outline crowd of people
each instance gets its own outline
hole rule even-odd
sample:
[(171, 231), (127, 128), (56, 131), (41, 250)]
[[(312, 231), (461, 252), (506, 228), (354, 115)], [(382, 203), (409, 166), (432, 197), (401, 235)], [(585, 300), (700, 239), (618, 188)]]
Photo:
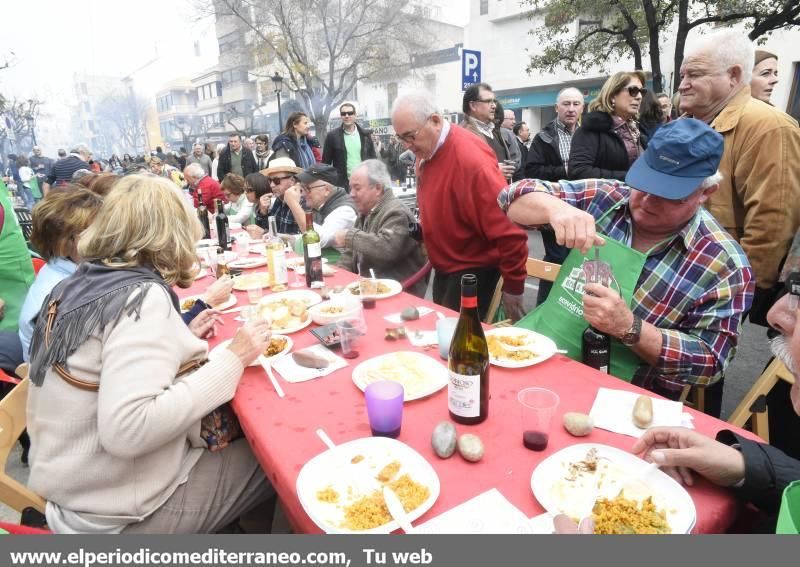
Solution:
[[(488, 83), (465, 89), (462, 123), (445, 120), (429, 92), (407, 92), (395, 99), (391, 116), (395, 135), (386, 144), (359, 123), (355, 103), (340, 105), (341, 125), (329, 131), (320, 149), (305, 112), (293, 112), (276, 138), (231, 136), (223, 147), (197, 143), (187, 152), (95, 161), (89, 147), (78, 145), (54, 161), (35, 148), (30, 158), (15, 156), (5, 176), (24, 206), (32, 207), (32, 233), (27, 244), (16, 223), (10, 193), (0, 187), (0, 368), (9, 373), (28, 360), (32, 385), (28, 403), (31, 472), (29, 486), (47, 500), (47, 524), (58, 532), (135, 533), (216, 531), (270, 497), (273, 490), (244, 440), (218, 452), (208, 451), (199, 426), (202, 417), (231, 399), (245, 367), (263, 350), (270, 333), (264, 323), (246, 323), (221, 356), (206, 362), (206, 342), (220, 321), (215, 299), (230, 293), (230, 279), (219, 279), (190, 312), (182, 317), (173, 287), (188, 288), (195, 276), (196, 244), (202, 233), (195, 210), (202, 204), (214, 215), (217, 205), (253, 239), (263, 238), (273, 217), (279, 234), (296, 235), (306, 231), (309, 210), (326, 256), (349, 271), (410, 282), (405, 290), (423, 297), (428, 287), (427, 264), (433, 269), (433, 302), (458, 310), (462, 275), (477, 277), (478, 308), (483, 318), (498, 288), (506, 317), (549, 336), (578, 360), (582, 332), (590, 325), (613, 340), (610, 374), (676, 400), (687, 383), (708, 388), (708, 412), (719, 417), (725, 370), (734, 356), (745, 317), (782, 335), (775, 350), (793, 371), (800, 352), (800, 330), (796, 330), (800, 239), (790, 246), (800, 224), (800, 131), (796, 121), (768, 103), (776, 79), (774, 54), (756, 52), (746, 36), (727, 30), (702, 39), (686, 50), (677, 97), (649, 92), (643, 71), (615, 72), (588, 106), (580, 88), (564, 87), (555, 101), (556, 118), (535, 134), (499, 103)], [(716, 443), (694, 433), (655, 429), (633, 448), (667, 467), (676, 465), (687, 482), (686, 467), (740, 492), (771, 513), (782, 488), (799, 477), (800, 463), (776, 450), (729, 436)], [(563, 265), (553, 286), (540, 286), (536, 309), (526, 314), (523, 301), (529, 251), (527, 230), (542, 231), (548, 261)], [(611, 264), (619, 289), (577, 280), (583, 261), (599, 257)], [(407, 176), (409, 165), (417, 184), (418, 219), (392, 189)], [(45, 263), (34, 279), (30, 249)], [(791, 394), (795, 411), (800, 411), (798, 380)], [(559, 519), (563, 531), (585, 530)], [(734, 457), (727, 448), (733, 443), (743, 448)], [(792, 410), (786, 394), (776, 404)]]

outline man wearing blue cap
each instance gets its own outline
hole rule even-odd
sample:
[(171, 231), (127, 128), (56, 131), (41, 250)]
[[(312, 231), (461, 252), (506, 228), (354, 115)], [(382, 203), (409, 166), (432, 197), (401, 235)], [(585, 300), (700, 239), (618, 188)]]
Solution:
[[(717, 380), (735, 352), (742, 315), (751, 303), (754, 283), (750, 265), (740, 246), (702, 206), (718, 186), (721, 177), (717, 170), (723, 150), (722, 136), (698, 120), (685, 119), (662, 126), (629, 171), (624, 182), (594, 179), (553, 183), (536, 180), (522, 180), (501, 191), (498, 201), (511, 220), (534, 229), (550, 223), (558, 243), (573, 249), (564, 264), (547, 300), (518, 324), (550, 336), (574, 358), (581, 359), (581, 336), (588, 324), (611, 337), (611, 374), (675, 399), (686, 383), (709, 384)], [(597, 254), (612, 267), (615, 286), (585, 282), (581, 267), (585, 260)]]

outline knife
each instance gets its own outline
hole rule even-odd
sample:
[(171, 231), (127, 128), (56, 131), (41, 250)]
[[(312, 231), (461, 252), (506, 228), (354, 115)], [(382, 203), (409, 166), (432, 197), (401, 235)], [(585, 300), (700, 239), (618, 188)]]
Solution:
[(383, 486), (383, 497), (390, 514), (394, 518), (407, 535), (416, 532), (412, 525), (397, 494), (392, 489), (385, 485)]

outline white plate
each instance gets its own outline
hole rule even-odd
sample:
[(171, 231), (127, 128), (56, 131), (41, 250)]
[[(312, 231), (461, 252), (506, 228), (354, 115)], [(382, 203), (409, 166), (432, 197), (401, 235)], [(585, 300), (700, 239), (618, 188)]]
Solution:
[[(304, 257), (293, 257), (287, 259), (287, 269), (296, 269), (301, 266), (304, 274)], [(323, 257), (322, 260), (323, 265), (328, 263), (328, 259)]]
[(352, 380), (359, 389), (364, 391), (367, 385), (377, 380), (392, 380), (402, 383), (404, 387), (404, 401), (410, 401), (428, 396), (447, 386), (449, 379), (448, 369), (435, 359), (417, 352), (409, 351), (399, 351), (382, 355), (366, 360), (354, 368), (352, 374)]
[[(321, 297), (316, 293), (310, 290), (289, 290), (284, 292), (274, 293), (264, 297), (260, 300), (259, 305), (264, 306), (284, 300), (288, 300), (301, 301), (305, 302), (307, 307), (314, 305), (322, 301)], [(284, 334), (288, 334), (293, 333), (305, 328), (311, 324), (312, 320), (311, 314), (307, 311), (305, 319), (301, 320), (298, 319), (296, 323), (286, 327), (277, 326), (273, 323), (272, 330)]]
[[(231, 294), (226, 301), (221, 304), (216, 306), (212, 306), (213, 308), (221, 311), (232, 307), (237, 304), (237, 299), (235, 295)], [(200, 299), (203, 297), (200, 295), (194, 295), (185, 297), (179, 300), (181, 307), (181, 312), (185, 313), (190, 310), (184, 310), (182, 307), (183, 302), (190, 299)]]
[(250, 288), (258, 286), (265, 288), (269, 288), (270, 282), (269, 274), (266, 272), (256, 272), (238, 276), (234, 278), (233, 289), (240, 291), (246, 291)]
[(266, 266), (268, 261), (264, 258), (242, 258), (244, 259), (239, 259), (230, 263), (228, 268), (237, 269), (249, 269)]
[[(337, 301), (331, 300), (320, 303), (309, 308), (309, 312), (314, 322), (320, 325), (327, 325), (345, 319), (359, 317), (360, 302), (351, 299), (347, 302)], [(323, 310), (328, 307), (339, 307), (343, 311), (336, 313), (328, 313)]]
[[(599, 472), (604, 483), (616, 479), (623, 480), (635, 474), (640, 468), (647, 466), (646, 462), (631, 454), (610, 446), (599, 444), (577, 444), (558, 451), (544, 460), (534, 469), (531, 479), (532, 492), (542, 506), (552, 515), (560, 513), (575, 516), (585, 514), (593, 497)], [(648, 496), (653, 496), (653, 502), (658, 509), (667, 511), (667, 520), (674, 534), (689, 534), (696, 521), (696, 509), (692, 498), (682, 486), (662, 471), (654, 470), (644, 479), (625, 488), (625, 496), (640, 501)], [(572, 483), (566, 479), (570, 463), (583, 461), (591, 448), (597, 449), (599, 458), (596, 472), (583, 472)], [(601, 496), (604, 490), (602, 483), (600, 489)]]
[[(302, 468), (297, 478), (296, 489), (301, 505), (315, 524), (329, 534), (355, 533), (362, 534), (388, 534), (400, 527), (393, 520), (369, 530), (353, 531), (342, 527), (344, 520), (344, 507), (376, 489), (381, 484), (376, 480), (367, 482), (366, 477), (374, 479), (385, 465), (397, 460), (402, 466), (394, 478), (407, 474), (416, 482), (429, 488), (429, 497), (407, 515), (410, 522), (414, 521), (431, 508), (439, 496), (440, 484), (438, 476), (428, 461), (412, 448), (397, 440), (384, 437), (367, 437), (341, 444), (312, 458)], [(339, 503), (326, 503), (317, 499), (317, 492), (330, 487), (340, 495)], [(351, 464), (351, 459), (359, 455), (365, 458), (356, 464)], [(352, 493), (347, 495), (351, 487)]]
[(490, 354), (490, 363), (498, 366), (508, 368), (519, 368), (531, 366), (544, 361), (553, 356), (558, 350), (556, 344), (548, 337), (527, 329), (514, 327), (504, 327), (484, 331), (488, 341), (490, 336), (504, 336), (525, 337), (524, 349), (530, 350), (536, 354), (534, 358), (516, 361), (496, 358)]
[[(390, 279), (381, 279), (379, 278), (375, 280), (385, 285), (389, 288), (388, 292), (381, 294), (373, 294), (365, 297), (371, 299), (382, 299), (392, 297), (402, 292), (402, 284), (398, 281)], [(360, 297), (362, 296), (359, 294), (353, 293), (353, 290), (358, 288), (358, 282), (347, 285), (347, 290), (353, 295)]]

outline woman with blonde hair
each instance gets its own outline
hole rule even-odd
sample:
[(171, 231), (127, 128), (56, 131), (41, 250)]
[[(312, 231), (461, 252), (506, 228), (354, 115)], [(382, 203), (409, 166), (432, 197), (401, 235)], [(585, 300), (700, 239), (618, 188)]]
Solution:
[(234, 173), (228, 173), (222, 181), (220, 187), (225, 197), (228, 202), (223, 205), (223, 209), (230, 222), (244, 225), (249, 222), (252, 212), (253, 205), (248, 199), (246, 195), (246, 185), (245, 178)]
[(29, 349), (35, 321), (46, 297), (56, 284), (75, 272), (80, 259), (77, 249), (77, 242), (82, 232), (89, 226), (102, 204), (102, 198), (88, 189), (77, 187), (71, 190), (51, 191), (32, 210), (32, 223), (31, 244), (46, 262), (39, 272), (27, 294), (21, 311), (19, 323), (19, 335), (22, 345), (24, 361), (29, 361)]
[(622, 180), (630, 167), (646, 147), (647, 139), (640, 131), (638, 120), (640, 107), (643, 95), (647, 92), (645, 85), (645, 74), (641, 71), (616, 73), (607, 79), (598, 96), (589, 106), (589, 113), (584, 117), (580, 126), (573, 136), (567, 170), (567, 174), (570, 179), (602, 178)]
[(195, 246), (202, 232), (199, 222), (184, 204), (179, 191), (170, 181), (148, 175), (129, 175), (118, 182), (77, 244), (83, 260), (74, 274), (55, 286), (38, 318), (31, 346), (31, 386), (28, 396), (28, 429), (32, 442), (29, 487), (47, 499), (46, 514), (49, 528), (59, 533), (203, 533), (216, 531), (268, 498), (272, 490), (244, 438), (213, 453), (201, 433), (200, 419), (232, 398), (244, 368), (263, 351), (270, 337), (266, 322), (249, 322), (239, 329), (228, 346), (206, 363), (208, 346), (202, 339), (214, 326), (217, 314), (210, 310), (200, 313), (187, 328), (180, 315), (179, 301), (171, 286), (189, 288), (195, 277)]

